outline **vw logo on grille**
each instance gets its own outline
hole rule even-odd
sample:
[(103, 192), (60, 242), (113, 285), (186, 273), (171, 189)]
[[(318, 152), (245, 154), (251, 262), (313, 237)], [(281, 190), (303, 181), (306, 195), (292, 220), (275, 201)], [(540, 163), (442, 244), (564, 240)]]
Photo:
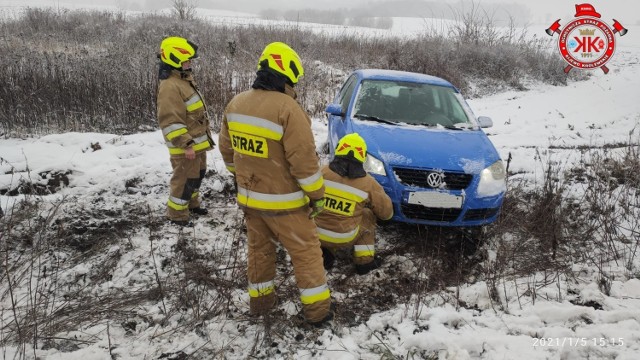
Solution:
[(441, 173), (431, 172), (427, 175), (427, 183), (430, 187), (434, 188), (438, 188), (442, 185), (443, 181), (443, 177)]

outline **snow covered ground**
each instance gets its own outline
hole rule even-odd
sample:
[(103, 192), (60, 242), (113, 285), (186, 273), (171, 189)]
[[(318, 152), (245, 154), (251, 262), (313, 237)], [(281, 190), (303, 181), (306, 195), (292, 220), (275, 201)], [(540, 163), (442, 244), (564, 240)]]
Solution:
[[(566, 156), (579, 155), (574, 151), (565, 151), (560, 148), (588, 145), (601, 147), (605, 144), (621, 143), (640, 139), (640, 111), (637, 99), (640, 93), (640, 27), (633, 27), (626, 36), (618, 40), (616, 53), (610, 63), (613, 72), (606, 74), (599, 70), (590, 72), (592, 76), (586, 81), (571, 83), (566, 87), (536, 86), (525, 92), (512, 91), (469, 101), (476, 114), (491, 116), (495, 126), (487, 131), (505, 160), (511, 151), (513, 158), (512, 172), (531, 172), (536, 169), (535, 152), (542, 150), (550, 156), (566, 160)], [(557, 148), (552, 150), (546, 150), (550, 147)]]
[[(522, 285), (533, 282), (540, 274), (502, 284), (499, 307), (490, 296), (486, 281), (471, 282), (437, 292), (423, 292), (385, 311), (374, 313), (366, 319), (337, 320), (331, 329), (283, 329), (274, 324), (247, 319), (248, 299), (241, 282), (232, 287), (230, 312), (202, 319), (200, 325), (183, 332), (184, 319), (196, 311), (194, 305), (183, 311), (166, 311), (170, 304), (158, 299), (127, 309), (131, 323), (109, 323), (98, 316), (83, 324), (75, 331), (61, 333), (36, 350), (27, 349), (26, 358), (57, 359), (182, 359), (182, 353), (198, 358), (202, 348), (219, 350), (216, 358), (351, 359), (408, 358), (465, 359), (637, 359), (640, 352), (640, 262), (635, 260), (635, 273), (613, 263), (601, 264), (614, 279), (608, 296), (599, 289), (597, 269), (581, 264), (574, 265), (575, 278), (560, 277), (537, 290), (537, 299), (523, 294)], [(533, 84), (528, 91), (511, 91), (468, 101), (476, 114), (490, 116), (495, 124), (487, 132), (503, 158), (512, 155), (511, 171), (529, 179), (540, 179), (547, 158), (569, 166), (581, 157), (575, 146), (601, 147), (630, 141), (639, 144), (640, 132), (640, 27), (630, 27), (628, 35), (618, 40), (618, 50), (609, 64), (610, 74), (594, 71), (588, 80), (561, 87)], [(78, 208), (89, 211), (96, 207), (116, 213), (136, 212), (134, 207), (147, 206), (156, 217), (162, 217), (170, 166), (160, 131), (123, 136), (93, 133), (54, 134), (37, 138), (0, 140), (0, 189), (12, 188), (24, 178), (32, 183), (47, 182), (37, 174), (68, 173), (69, 184), (56, 194), (39, 197), (44, 203), (74, 202)], [(182, 270), (170, 263), (182, 241), (188, 241), (192, 250), (212, 257), (212, 272), (226, 278), (243, 278), (243, 237), (235, 232), (242, 220), (231, 197), (222, 196), (229, 179), (218, 151), (211, 151), (208, 164), (214, 173), (205, 186), (213, 214), (197, 221), (194, 230), (186, 235), (166, 225), (132, 228), (88, 263), (75, 262), (65, 251), (53, 251), (61, 264), (57, 272), (58, 286), (74, 290), (90, 287), (93, 295), (104, 298), (153, 285), (159, 279), (169, 287)], [(386, 289), (378, 285), (384, 277), (409, 275), (416, 265), (415, 259), (394, 253), (381, 271), (359, 278), (335, 272), (328, 275), (335, 299), (340, 303), (358, 304), (347, 288), (367, 286), (373, 296), (384, 296)], [(281, 318), (293, 317), (300, 310), (294, 292), (280, 297)], [(316, 118), (312, 124), (318, 147), (326, 140), (326, 119)], [(7, 215), (23, 199), (23, 195), (0, 197), (0, 205)], [(11, 303), (0, 303), (0, 329), (12, 321)], [(107, 282), (95, 276), (106, 262), (115, 268)], [(67, 226), (77, 226), (83, 215), (81, 210), (67, 217)], [(0, 350), (5, 359), (12, 359), (21, 349), (11, 346)], [(396, 245), (389, 236), (380, 240), (381, 251)], [(598, 303), (602, 309), (574, 304), (576, 299)], [(212, 303), (216, 296), (215, 285), (202, 297)], [(28, 288), (20, 288), (15, 299), (29, 298)], [(283, 288), (291, 287), (291, 273), (281, 278)]]

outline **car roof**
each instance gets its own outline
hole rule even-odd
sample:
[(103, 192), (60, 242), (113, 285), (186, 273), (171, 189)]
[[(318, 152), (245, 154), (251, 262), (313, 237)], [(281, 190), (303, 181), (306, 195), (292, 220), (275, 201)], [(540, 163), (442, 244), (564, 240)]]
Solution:
[(441, 78), (435, 76), (418, 73), (403, 71), (379, 69), (361, 69), (354, 71), (360, 78), (371, 80), (398, 80), (403, 81), (425, 83), (433, 85), (445, 86), (453, 88), (457, 91), (459, 90), (449, 82)]

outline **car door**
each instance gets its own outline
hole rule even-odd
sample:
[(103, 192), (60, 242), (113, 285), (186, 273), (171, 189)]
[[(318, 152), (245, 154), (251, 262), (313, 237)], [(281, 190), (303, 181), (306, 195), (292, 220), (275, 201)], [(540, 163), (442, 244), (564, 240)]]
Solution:
[(356, 74), (352, 74), (346, 81), (339, 92), (336, 98), (336, 102), (341, 108), (342, 116), (329, 114), (328, 119), (328, 138), (330, 153), (333, 155), (334, 150), (340, 138), (351, 132), (350, 130), (349, 120), (347, 114), (351, 106), (351, 101), (353, 97), (354, 90), (358, 81)]

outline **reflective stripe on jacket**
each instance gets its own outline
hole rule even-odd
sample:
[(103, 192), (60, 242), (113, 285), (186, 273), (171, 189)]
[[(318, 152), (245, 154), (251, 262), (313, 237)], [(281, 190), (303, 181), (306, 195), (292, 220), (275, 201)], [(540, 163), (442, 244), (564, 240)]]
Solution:
[(240, 206), (265, 211), (287, 211), (306, 207), (310, 199), (318, 199), (324, 196), (324, 181), (319, 168), (314, 139), (311, 130), (311, 120), (294, 98), (293, 89), (287, 86), (287, 94), (259, 89), (252, 89), (236, 95), (226, 107), (219, 137), (219, 148), (228, 171), (235, 172), (238, 188), (237, 201)]
[(270, 210), (284, 210), (298, 208), (308, 204), (309, 199), (302, 191), (286, 194), (266, 194), (248, 190), (239, 186), (238, 187), (237, 201), (239, 205), (255, 209)]
[(322, 173), (325, 180), (325, 201), (324, 210), (315, 219), (318, 229), (320, 239), (324, 241), (339, 244), (348, 244), (357, 236), (362, 219), (362, 212), (364, 207), (370, 207), (372, 211), (379, 219), (388, 220), (393, 216), (393, 208), (391, 200), (374, 178), (368, 174), (364, 177), (354, 179), (343, 177), (332, 171), (329, 166), (322, 167)]
[(185, 153), (184, 149), (191, 145), (196, 152), (210, 150), (214, 145), (211, 135), (206, 107), (191, 75), (182, 78), (179, 71), (173, 70), (167, 79), (160, 80), (158, 87), (157, 104), (158, 121), (168, 148), (171, 155), (180, 155)]

